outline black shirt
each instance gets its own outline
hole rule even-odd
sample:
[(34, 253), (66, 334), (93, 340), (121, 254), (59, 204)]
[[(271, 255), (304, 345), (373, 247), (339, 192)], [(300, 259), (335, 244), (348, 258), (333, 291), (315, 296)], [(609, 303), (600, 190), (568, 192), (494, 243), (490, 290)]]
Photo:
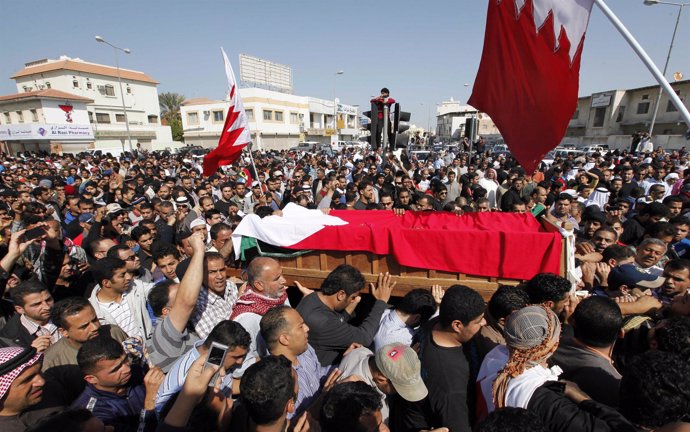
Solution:
[(425, 411), (424, 404), (429, 403), (429, 412), (426, 416), (431, 428), (447, 427), (452, 432), (463, 432), (471, 430), (470, 423), (468, 401), (468, 390), (470, 374), (470, 366), (463, 347), (441, 347), (433, 340), (432, 331), (434, 325), (438, 323), (438, 318), (429, 321), (421, 332), (419, 356), (421, 363), (421, 374), (429, 392), (428, 398), (410, 409), (417, 411)]
[(622, 226), (625, 229), (619, 240), (622, 243), (628, 245), (635, 246), (641, 241), (644, 236), (645, 232), (645, 228), (639, 223), (635, 217), (633, 217), (625, 221)]

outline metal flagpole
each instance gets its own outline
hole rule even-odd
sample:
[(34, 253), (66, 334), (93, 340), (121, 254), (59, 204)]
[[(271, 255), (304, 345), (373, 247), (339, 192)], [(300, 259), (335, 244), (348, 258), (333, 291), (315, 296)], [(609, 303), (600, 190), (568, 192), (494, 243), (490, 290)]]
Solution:
[[(264, 195), (263, 188), (263, 184), (259, 178), (259, 173), (256, 167), (255, 162), (253, 156), (253, 142), (250, 142), (247, 146), (250, 159), (256, 178), (257, 182), (258, 180), (262, 188), (260, 188), (262, 197)], [(251, 190), (251, 186), (250, 184), (250, 188)]]
[[(665, 78), (667, 71), (671, 56), (677, 32), (684, 5), (685, 4), (680, 4), (678, 13), (672, 37), (667, 56), (665, 62), (664, 67), (662, 73)], [(656, 121), (659, 109), (659, 106), (663, 92), (663, 89), (660, 87), (657, 97), (650, 127), (649, 132), (650, 138), (653, 134), (653, 131)]]
[(690, 113), (661, 72), (629, 31), (613, 12), (605, 3), (604, 0), (593, 0), (597, 5), (630, 45), (644, 63), (663, 89), (668, 95), (670, 99), (681, 114), (687, 126), (690, 127)]

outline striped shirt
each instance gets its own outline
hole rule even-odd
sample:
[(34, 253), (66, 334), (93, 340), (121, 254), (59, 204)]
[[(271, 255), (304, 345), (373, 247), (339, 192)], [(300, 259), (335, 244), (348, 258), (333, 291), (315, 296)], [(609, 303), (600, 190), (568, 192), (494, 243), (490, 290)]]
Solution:
[(148, 351), (150, 360), (157, 366), (167, 373), (178, 358), (190, 350), (199, 339), (195, 333), (190, 332), (186, 329), (181, 333), (175, 328), (168, 316), (158, 322), (154, 329), (152, 337), (147, 343), (146, 347)]
[[(197, 349), (204, 343), (201, 340), (194, 343), (193, 347), (172, 365), (158, 391), (156, 399), (156, 412), (160, 414), (161, 411), (167, 402), (177, 393), (181, 390), (189, 370), (193, 362), (199, 358), (201, 354)], [(221, 391), (227, 392), (231, 391), (232, 381), (232, 374), (227, 374), (221, 385)]]
[(198, 296), (196, 308), (191, 317), (190, 322), (193, 326), (197, 334), (201, 339), (205, 339), (214, 327), (221, 321), (229, 319), (232, 309), (238, 298), (238, 290), (236, 285), (232, 281), (227, 280), (226, 285), (226, 289), (223, 297), (217, 295), (203, 286)]
[(41, 324), (36, 323), (24, 314), (20, 316), (20, 323), (25, 327), (29, 334), (36, 336), (36, 337), (48, 335), (51, 339), (51, 344), (55, 343), (61, 338), (61, 334), (58, 331), (58, 327), (51, 322), (49, 322), (44, 326), (39, 325)]
[(299, 390), (295, 403), (295, 409), (293, 413), (288, 413), (288, 419), (301, 415), (302, 412), (306, 411), (319, 396), (322, 382), (335, 366), (329, 366), (325, 367), (321, 366), (315, 351), (309, 344), (306, 351), (298, 356), (299, 365), (294, 367), (298, 378)]
[(121, 328), (130, 337), (141, 337), (144, 341), (147, 336), (143, 334), (143, 330), (136, 325), (132, 312), (126, 298), (131, 292), (131, 290), (127, 290), (122, 295), (119, 303), (114, 301), (112, 302), (105, 303), (98, 300), (99, 306), (108, 312), (113, 317), (115, 324)]
[(374, 352), (378, 352), (379, 349), (386, 345), (394, 343), (401, 343), (408, 346), (411, 346), (415, 331), (404, 323), (400, 318), (394, 309), (387, 309), (383, 314), (380, 323), (379, 328), (374, 338)]

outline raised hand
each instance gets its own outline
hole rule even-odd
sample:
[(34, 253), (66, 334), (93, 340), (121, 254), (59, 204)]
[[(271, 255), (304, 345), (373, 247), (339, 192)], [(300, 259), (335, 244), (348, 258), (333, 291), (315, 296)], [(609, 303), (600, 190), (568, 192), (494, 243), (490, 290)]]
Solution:
[(376, 299), (384, 302), (388, 302), (392, 293), (393, 289), (398, 282), (391, 282), (391, 276), (387, 271), (385, 274), (379, 273), (376, 285), (370, 282), (370, 289), (371, 293)]

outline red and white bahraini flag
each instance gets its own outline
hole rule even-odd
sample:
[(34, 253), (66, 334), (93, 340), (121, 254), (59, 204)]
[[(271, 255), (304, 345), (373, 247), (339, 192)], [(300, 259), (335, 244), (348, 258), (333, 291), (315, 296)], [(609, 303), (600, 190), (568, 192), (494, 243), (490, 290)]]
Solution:
[(251, 139), (247, 117), (245, 113), (232, 66), (223, 48), (221, 48), (226, 73), (229, 85), (229, 95), (230, 107), (227, 114), (222, 134), (219, 140), (218, 147), (204, 157), (203, 168), (203, 172), (204, 176), (209, 176), (215, 173), (219, 167), (235, 163), (240, 157), (243, 149), (250, 143)]
[(484, 46), (480, 65), (469, 104), (490, 116), (500, 131), (511, 152), (529, 175), (537, 168), (544, 155), (557, 146), (564, 136), (569, 122), (577, 106), (580, 61), (585, 34), (594, 0), (489, 0)]

